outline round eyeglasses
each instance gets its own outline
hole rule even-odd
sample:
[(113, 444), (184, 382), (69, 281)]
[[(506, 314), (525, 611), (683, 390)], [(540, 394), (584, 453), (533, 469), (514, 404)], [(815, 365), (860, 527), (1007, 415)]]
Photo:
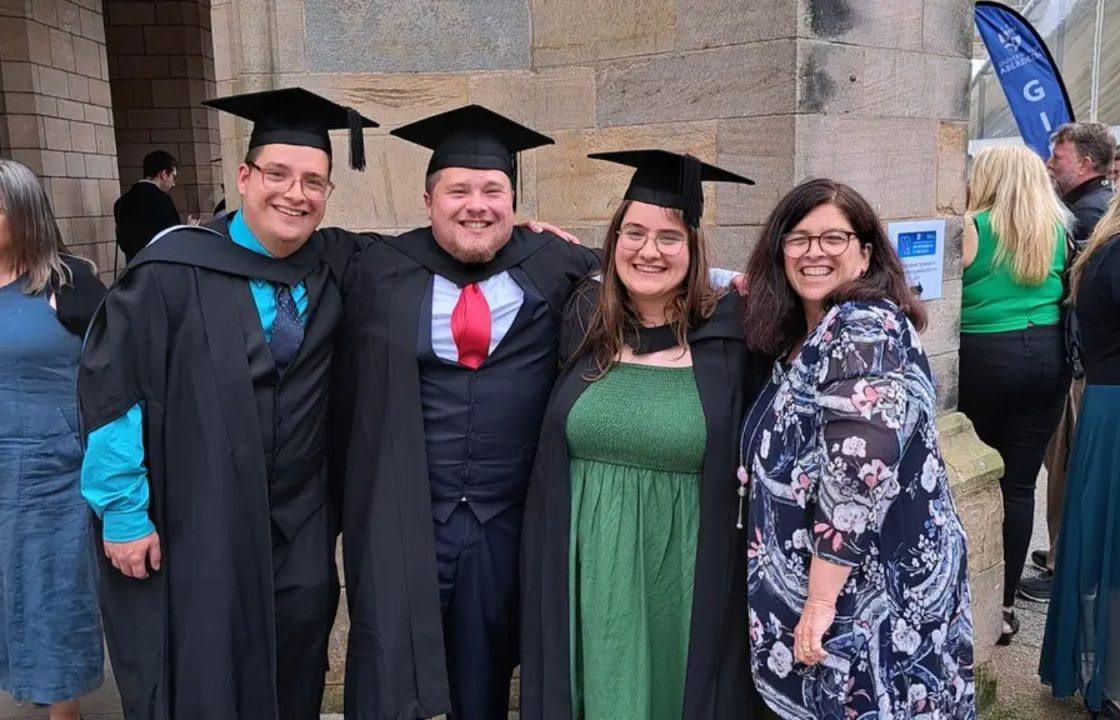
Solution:
[(678, 233), (661, 233), (655, 235), (647, 230), (635, 227), (624, 227), (618, 233), (620, 243), (625, 249), (633, 251), (641, 250), (652, 235), (657, 249), (662, 254), (668, 256), (674, 256), (680, 253), (687, 243), (687, 237)]
[(787, 257), (798, 258), (805, 256), (808, 252), (815, 239), (823, 254), (833, 257), (841, 255), (848, 249), (852, 238), (857, 237), (857, 233), (849, 231), (833, 230), (820, 234), (814, 235), (803, 233), (791, 233), (783, 236), (781, 240), (782, 251)]
[[(291, 189), (297, 180), (296, 176), (289, 171), (276, 168), (263, 168), (252, 162), (247, 162), (247, 166), (260, 172), (262, 185), (267, 190), (275, 192), (286, 193)], [(328, 179), (316, 176), (298, 177), (303, 194), (309, 199), (315, 201), (324, 201), (331, 195), (335, 185)]]

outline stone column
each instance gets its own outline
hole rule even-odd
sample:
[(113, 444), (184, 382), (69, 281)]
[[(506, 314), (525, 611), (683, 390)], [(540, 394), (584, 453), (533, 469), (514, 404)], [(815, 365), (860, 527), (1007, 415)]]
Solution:
[(996, 482), (1003, 472), (999, 456), (977, 440), (968, 419), (956, 412), (961, 284), (961, 259), (972, 33), (972, 2), (968, 0), (900, 0), (890, 3), (863, 3), (829, 0), (799, 0), (799, 32), (796, 73), (797, 115), (784, 122), (792, 123), (792, 180), (828, 175), (853, 185), (870, 200), (884, 221), (943, 217), (948, 225), (942, 298), (927, 303), (931, 324), (922, 337), (938, 380), (943, 450), (954, 477), (954, 491), (970, 540), (970, 563), (978, 664), (986, 662), (999, 631), (1003, 565), (1002, 560), (1000, 494)]
[(0, 115), (0, 152), (26, 165), (41, 178), (49, 196), (65, 242), (72, 250), (94, 260), (104, 279), (111, 278), (114, 262), (112, 206), (119, 190), (101, 0), (1, 0), (0, 5), (0, 91), (4, 113)]

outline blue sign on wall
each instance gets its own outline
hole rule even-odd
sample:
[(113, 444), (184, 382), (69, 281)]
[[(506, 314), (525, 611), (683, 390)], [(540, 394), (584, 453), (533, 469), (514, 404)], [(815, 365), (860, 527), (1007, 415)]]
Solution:
[(935, 255), (937, 246), (936, 242), (937, 238), (936, 232), (931, 230), (919, 232), (904, 232), (898, 234), (898, 251), (900, 258), (904, 259), (925, 256)]

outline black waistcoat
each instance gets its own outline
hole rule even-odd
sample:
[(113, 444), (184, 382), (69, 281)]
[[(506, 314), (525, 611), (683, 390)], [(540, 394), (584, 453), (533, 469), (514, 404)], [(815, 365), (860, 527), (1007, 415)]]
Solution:
[(419, 321), (417, 349), (433, 516), (443, 523), (459, 503), (468, 503), (480, 522), (485, 522), (507, 508), (523, 501), (535, 454), (540, 425), (549, 392), (557, 373), (556, 320), (543, 296), (519, 267), (508, 271), (524, 292), (524, 301), (510, 329), (492, 353), (476, 371), (438, 357), (432, 349), (431, 324), (433, 290), (429, 283)]
[(250, 372), (256, 401), (268, 482), (270, 512), (274, 525), (287, 539), (291, 539), (306, 520), (321, 507), (327, 496), (325, 447), (329, 367), (332, 348), (330, 330), (337, 324), (342, 309), (336, 292), (323, 292), (328, 273), (324, 265), (305, 278), (309, 307), (304, 339), (284, 374), (278, 373), (263, 333), (257, 309), (249, 291), (238, 294), (238, 309), (246, 339)]

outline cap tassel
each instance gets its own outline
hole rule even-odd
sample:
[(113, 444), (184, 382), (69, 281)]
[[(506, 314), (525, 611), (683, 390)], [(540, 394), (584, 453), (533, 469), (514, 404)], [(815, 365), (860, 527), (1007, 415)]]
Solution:
[(518, 157), (519, 153), (511, 153), (510, 157), (511, 175), (512, 183), (514, 187), (513, 209), (516, 213), (517, 207), (517, 200), (520, 195), (521, 185), (521, 178), (518, 172)]
[(362, 116), (358, 112), (352, 108), (347, 108), (347, 118), (349, 127), (350, 161), (351, 168), (362, 172), (366, 167)]
[(683, 212), (685, 223), (692, 228), (698, 228), (703, 211), (703, 199), (701, 182), (702, 170), (702, 164), (693, 156), (686, 154), (682, 156), (680, 167), (680, 190), (683, 202)]

